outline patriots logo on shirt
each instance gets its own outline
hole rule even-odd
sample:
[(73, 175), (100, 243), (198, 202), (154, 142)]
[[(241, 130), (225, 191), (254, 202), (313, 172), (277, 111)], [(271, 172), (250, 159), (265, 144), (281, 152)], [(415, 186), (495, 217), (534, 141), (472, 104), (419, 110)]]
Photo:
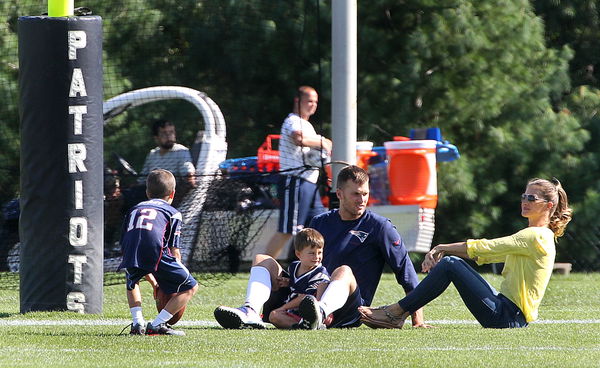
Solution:
[(349, 230), (350, 234), (355, 236), (359, 239), (361, 243), (364, 243), (369, 234), (369, 233), (361, 231), (355, 230)]

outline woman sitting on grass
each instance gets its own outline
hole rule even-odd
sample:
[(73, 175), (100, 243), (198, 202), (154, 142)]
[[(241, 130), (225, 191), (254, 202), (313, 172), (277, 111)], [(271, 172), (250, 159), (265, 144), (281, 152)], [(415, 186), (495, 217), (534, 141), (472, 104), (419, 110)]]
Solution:
[[(465, 304), (481, 325), (486, 328), (511, 328), (524, 327), (537, 318), (538, 309), (552, 273), (555, 256), (555, 239), (562, 236), (571, 217), (572, 210), (569, 208), (567, 196), (558, 180), (554, 177), (551, 181), (540, 179), (533, 179), (528, 182), (525, 193), (521, 195), (521, 215), (528, 219), (528, 227), (510, 236), (490, 240), (486, 239), (468, 240), (464, 242), (438, 245), (426, 254), (421, 270), (429, 273), (411, 293), (397, 303), (376, 308), (360, 307), (361, 321), (372, 328), (402, 328), (406, 318), (413, 312), (421, 308), (444, 292), (452, 281)], [(504, 278), (499, 293), (490, 285), (462, 258), (475, 260), (479, 264), (505, 262), (502, 274)]]

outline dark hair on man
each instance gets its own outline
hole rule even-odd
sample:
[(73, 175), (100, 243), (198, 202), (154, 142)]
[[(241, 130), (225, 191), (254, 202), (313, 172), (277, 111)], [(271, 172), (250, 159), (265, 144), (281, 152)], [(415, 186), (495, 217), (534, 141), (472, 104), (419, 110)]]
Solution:
[(337, 177), (337, 188), (342, 188), (344, 184), (350, 181), (360, 185), (368, 183), (369, 177), (367, 171), (355, 165), (347, 166), (340, 171)]
[(170, 171), (162, 169), (157, 169), (150, 172), (148, 176), (146, 181), (147, 189), (147, 194), (149, 198), (163, 198), (167, 197), (174, 192), (176, 184), (175, 179), (173, 175)]
[(166, 120), (157, 120), (153, 123), (152, 128), (152, 132), (153, 136), (158, 136), (159, 134), (159, 130), (160, 128), (164, 128), (168, 126), (173, 126), (174, 128), (174, 124), (173, 123)]
[(293, 244), (296, 251), (301, 251), (307, 247), (314, 248), (324, 248), (324, 238), (320, 232), (312, 228), (304, 228), (297, 233), (294, 238)]

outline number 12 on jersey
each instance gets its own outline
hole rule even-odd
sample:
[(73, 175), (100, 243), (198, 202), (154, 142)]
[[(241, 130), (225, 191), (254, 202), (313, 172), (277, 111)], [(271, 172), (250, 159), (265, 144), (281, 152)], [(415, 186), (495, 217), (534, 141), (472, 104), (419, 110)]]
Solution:
[(157, 210), (150, 208), (143, 208), (136, 211), (131, 212), (128, 226), (127, 231), (131, 231), (135, 228), (140, 229), (151, 231), (153, 227), (152, 221), (156, 219), (157, 215)]

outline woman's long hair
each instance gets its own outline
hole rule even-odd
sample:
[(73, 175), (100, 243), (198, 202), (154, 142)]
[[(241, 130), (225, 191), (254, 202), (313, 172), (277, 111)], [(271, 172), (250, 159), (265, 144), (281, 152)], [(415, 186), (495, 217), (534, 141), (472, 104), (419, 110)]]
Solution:
[(548, 201), (553, 203), (553, 207), (550, 214), (549, 228), (554, 232), (555, 238), (561, 237), (564, 233), (567, 225), (572, 219), (572, 209), (569, 207), (567, 195), (558, 179), (554, 178), (550, 180), (535, 178), (528, 181), (528, 186), (535, 185), (541, 188), (541, 195)]

